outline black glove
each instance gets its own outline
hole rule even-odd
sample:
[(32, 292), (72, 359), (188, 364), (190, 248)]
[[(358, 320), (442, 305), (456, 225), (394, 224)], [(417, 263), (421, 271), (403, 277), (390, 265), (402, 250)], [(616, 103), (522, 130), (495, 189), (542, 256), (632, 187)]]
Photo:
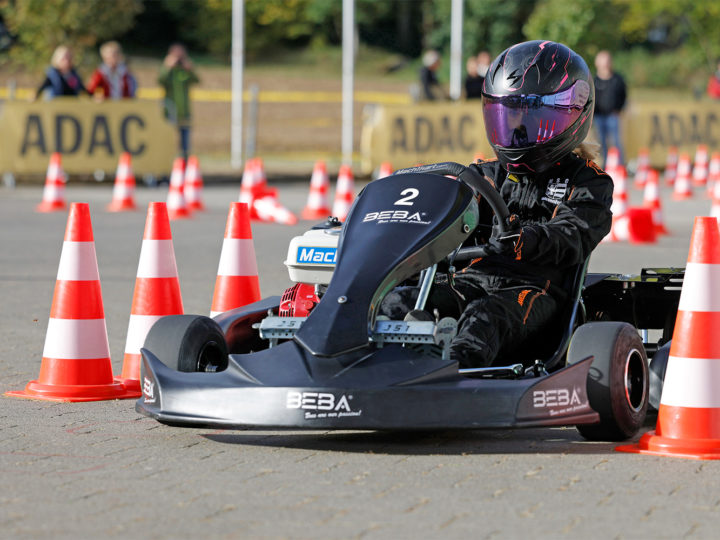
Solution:
[(521, 260), (524, 249), (528, 244), (532, 245), (536, 244), (534, 231), (528, 228), (523, 228), (517, 215), (514, 214), (508, 217), (506, 230), (502, 231), (496, 226), (489, 241), (484, 245), (480, 247), (484, 255), (480, 256), (499, 255), (510, 256), (516, 259)]

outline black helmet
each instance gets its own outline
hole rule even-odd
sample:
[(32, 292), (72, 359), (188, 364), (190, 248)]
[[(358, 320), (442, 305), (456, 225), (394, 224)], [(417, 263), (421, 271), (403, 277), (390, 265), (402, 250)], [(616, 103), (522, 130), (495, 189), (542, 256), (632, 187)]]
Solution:
[(592, 121), (595, 97), (593, 80), (586, 62), (568, 47), (556, 42), (538, 40), (521, 43), (508, 48), (495, 59), (488, 70), (483, 89), (483, 113), (488, 139), (502, 165), (510, 172), (542, 172), (577, 147), (587, 137)]

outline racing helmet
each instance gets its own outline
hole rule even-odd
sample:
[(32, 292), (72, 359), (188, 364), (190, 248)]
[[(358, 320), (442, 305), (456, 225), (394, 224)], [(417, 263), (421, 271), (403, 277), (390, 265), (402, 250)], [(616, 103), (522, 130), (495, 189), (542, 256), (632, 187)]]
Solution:
[(520, 43), (505, 50), (490, 64), (482, 92), (484, 122), (488, 139), (501, 164), (510, 172), (542, 172), (576, 148), (587, 137), (592, 121), (595, 97), (593, 79), (584, 59), (566, 46), (557, 42), (536, 40)]

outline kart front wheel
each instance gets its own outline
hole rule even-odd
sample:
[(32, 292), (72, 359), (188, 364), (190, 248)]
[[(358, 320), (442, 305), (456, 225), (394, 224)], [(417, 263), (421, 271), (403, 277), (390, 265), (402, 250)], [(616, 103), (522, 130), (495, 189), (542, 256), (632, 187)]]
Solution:
[(630, 324), (619, 322), (592, 322), (580, 326), (573, 335), (567, 355), (568, 364), (576, 363), (590, 356), (594, 356), (587, 378), (587, 389), (590, 406), (600, 415), (600, 422), (595, 424), (579, 425), (576, 427), (583, 437), (589, 440), (620, 441), (633, 437), (643, 425), (647, 411), (649, 399), (649, 374), (647, 357), (642, 341), (635, 328)]
[(228, 367), (228, 349), (224, 335), (220, 327), (215, 321), (208, 317), (196, 315), (173, 315), (161, 318), (152, 326), (145, 340), (144, 347), (149, 350), (167, 366), (177, 371), (186, 372), (211, 372), (222, 371)]

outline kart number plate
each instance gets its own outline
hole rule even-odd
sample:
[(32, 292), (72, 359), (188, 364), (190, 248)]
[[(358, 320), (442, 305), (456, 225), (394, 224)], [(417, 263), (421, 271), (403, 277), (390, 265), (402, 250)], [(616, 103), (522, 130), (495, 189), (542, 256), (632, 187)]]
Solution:
[(373, 341), (389, 343), (435, 343), (434, 331), (435, 327), (435, 323), (431, 321), (377, 321), (375, 327), (373, 334)]
[(289, 339), (293, 337), (306, 319), (306, 317), (267, 317), (260, 322), (259, 331), (261, 338), (266, 339)]

